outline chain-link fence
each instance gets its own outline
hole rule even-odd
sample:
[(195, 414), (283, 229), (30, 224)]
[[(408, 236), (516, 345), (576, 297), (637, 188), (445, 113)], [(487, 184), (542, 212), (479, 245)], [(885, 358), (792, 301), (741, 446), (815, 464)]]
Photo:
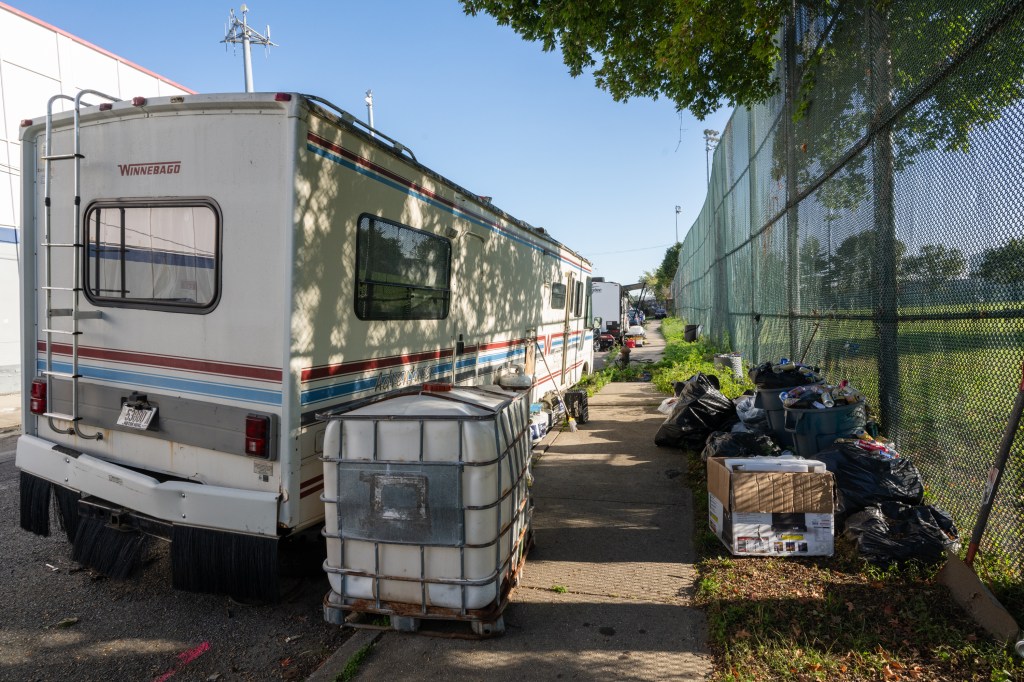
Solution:
[[(1024, 338), (1024, 2), (999, 0), (907, 0), (896, 4), (859, 0), (824, 9), (799, 9), (785, 24), (778, 97), (751, 109), (737, 109), (720, 139), (704, 209), (685, 237), (673, 289), (678, 314), (753, 363), (786, 356), (821, 366), (830, 380), (848, 379), (866, 394), (884, 433), (918, 465), (936, 502), (954, 515), (965, 537), (974, 523), (989, 470), (1021, 378)], [(1024, 439), (1017, 439), (983, 545), (1024, 568)]]

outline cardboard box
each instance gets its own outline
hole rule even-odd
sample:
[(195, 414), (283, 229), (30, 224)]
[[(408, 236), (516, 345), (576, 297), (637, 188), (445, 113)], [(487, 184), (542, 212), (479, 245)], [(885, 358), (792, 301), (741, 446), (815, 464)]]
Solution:
[[(781, 458), (750, 458), (748, 467), (758, 471), (744, 471), (743, 460), (710, 458), (707, 463), (709, 515), (709, 527), (734, 555), (781, 556), (831, 556), (834, 548), (834, 516), (835, 504), (833, 474), (827, 472), (823, 463), (813, 460), (797, 460)], [(784, 469), (803, 468), (804, 464), (809, 471), (793, 471)]]

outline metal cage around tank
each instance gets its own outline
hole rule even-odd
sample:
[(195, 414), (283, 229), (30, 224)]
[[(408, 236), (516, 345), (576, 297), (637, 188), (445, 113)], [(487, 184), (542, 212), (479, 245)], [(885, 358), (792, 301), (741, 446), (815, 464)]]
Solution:
[(477, 635), (503, 631), (502, 614), (525, 561), (531, 528), (529, 409), (527, 397), (495, 388), (418, 386), (375, 396), (322, 416), (330, 421), (321, 459), (324, 463), (327, 553), (324, 567), (333, 588), (324, 599), (325, 619), (343, 624), (346, 612), (388, 615), (397, 629), (416, 629), (419, 619), (470, 621)]

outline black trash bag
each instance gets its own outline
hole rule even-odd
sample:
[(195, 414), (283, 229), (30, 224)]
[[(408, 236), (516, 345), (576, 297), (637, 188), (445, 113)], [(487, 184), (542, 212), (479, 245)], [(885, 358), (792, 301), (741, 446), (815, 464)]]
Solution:
[(852, 515), (846, 522), (844, 536), (855, 544), (859, 554), (873, 564), (884, 566), (894, 562), (899, 563), (918, 561), (928, 564), (938, 563), (946, 559), (945, 549), (955, 552), (959, 549), (959, 535), (953, 519), (945, 511), (930, 505), (909, 506), (898, 502), (883, 502)]
[(830, 448), (817, 453), (814, 458), (825, 463), (827, 469), (833, 473), (839, 500), (836, 512), (837, 523), (852, 514), (883, 502), (898, 502), (908, 505), (921, 505), (924, 495), (924, 487), (920, 472), (910, 460), (901, 457), (891, 458), (878, 453), (862, 449), (851, 443), (839, 441)]
[(659, 446), (696, 449), (702, 447), (708, 435), (713, 431), (719, 430), (736, 420), (736, 410), (732, 402), (716, 388), (717, 378), (698, 373), (684, 382), (672, 412), (659, 429), (655, 436), (655, 444)]
[(750, 368), (748, 375), (751, 380), (758, 388), (769, 389), (780, 389), (809, 384), (820, 383), (822, 378), (817, 367), (804, 366), (794, 362), (797, 367), (805, 367), (807, 372), (796, 369), (777, 373), (773, 371), (773, 362), (766, 362)]
[(743, 457), (766, 456), (778, 456), (782, 451), (768, 435), (751, 432), (730, 432), (716, 431), (709, 435), (702, 453), (702, 458), (705, 462), (710, 457)]
[(707, 381), (711, 386), (717, 390), (721, 388), (719, 378), (715, 375), (706, 375), (702, 373), (698, 373), (698, 374), (685, 381), (677, 381), (673, 383), (674, 394), (677, 397), (681, 395), (689, 383), (700, 377)]

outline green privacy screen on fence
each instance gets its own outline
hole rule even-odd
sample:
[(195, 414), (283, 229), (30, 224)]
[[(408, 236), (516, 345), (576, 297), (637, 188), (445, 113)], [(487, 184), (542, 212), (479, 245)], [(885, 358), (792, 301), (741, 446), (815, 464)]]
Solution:
[[(704, 208), (683, 242), (673, 289), (677, 314), (753, 364), (784, 356), (820, 365), (831, 382), (848, 379), (866, 394), (883, 431), (920, 469), (935, 502), (954, 515), (965, 543), (980, 505), (987, 475), (1021, 379), (1024, 338), (1024, 2), (907, 0), (895, 4), (864, 0), (797, 9), (780, 36), (779, 95), (760, 106), (737, 109), (720, 139)], [(1017, 438), (983, 545), (1024, 568), (1024, 439)]]

